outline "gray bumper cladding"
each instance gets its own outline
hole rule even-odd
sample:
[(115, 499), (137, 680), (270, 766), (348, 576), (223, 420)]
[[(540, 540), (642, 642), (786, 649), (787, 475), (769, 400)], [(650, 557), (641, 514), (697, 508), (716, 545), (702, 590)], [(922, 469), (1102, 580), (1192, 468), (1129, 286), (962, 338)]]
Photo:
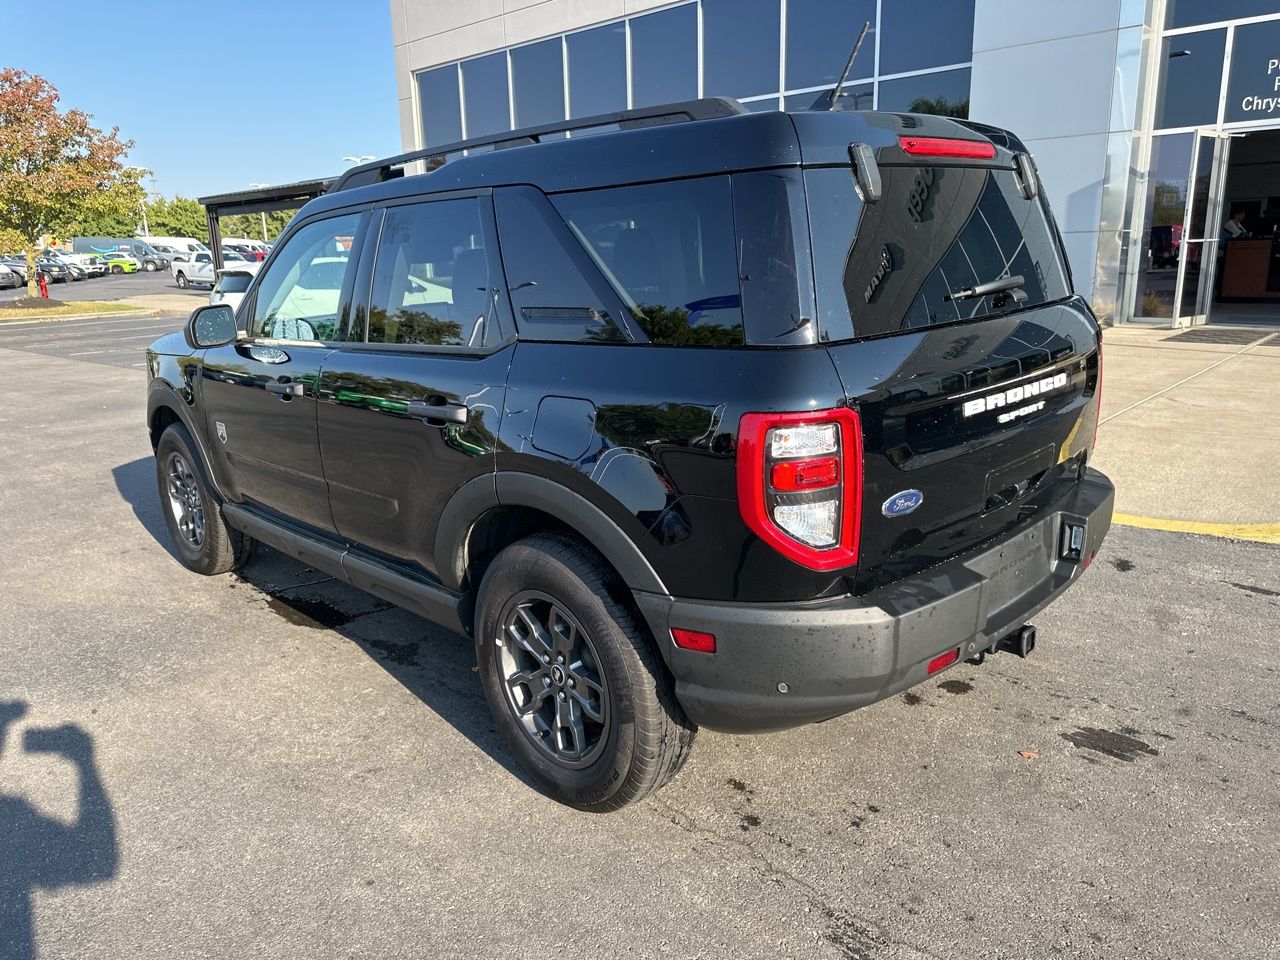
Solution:
[[(1104, 474), (1091, 470), (1056, 507), (990, 544), (863, 596), (790, 604), (735, 604), (685, 600), (636, 591), (636, 599), (677, 682), (677, 695), (692, 721), (710, 729), (742, 733), (776, 730), (828, 719), (886, 698), (925, 680), (930, 659), (956, 649), (964, 660), (1009, 635), (1061, 594), (1084, 569), (1081, 564), (1060, 558), (1063, 522), (1086, 522), (1085, 558), (1097, 552), (1110, 526), (1115, 490)], [(675, 648), (670, 635), (671, 626), (712, 633), (717, 637), (717, 653), (705, 654)]]

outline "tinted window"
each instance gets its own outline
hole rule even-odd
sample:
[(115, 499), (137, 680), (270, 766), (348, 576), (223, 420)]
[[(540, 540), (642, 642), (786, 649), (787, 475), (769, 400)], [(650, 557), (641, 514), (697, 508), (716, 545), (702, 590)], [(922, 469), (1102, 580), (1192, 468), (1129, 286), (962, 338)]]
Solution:
[(374, 269), (368, 324), (369, 343), (479, 346), (502, 339), (495, 315), (491, 264), (481, 217), (481, 200), (468, 198), (388, 208), (383, 222)]
[(624, 291), (634, 318), (651, 342), (714, 346), (738, 345), (743, 342), (743, 324), (736, 258), (731, 187), (727, 176), (557, 195), (552, 201), (618, 289)]
[(843, 69), (864, 22), (871, 22), (871, 28), (850, 74), (851, 79), (872, 77), (875, 62), (876, 0), (808, 0), (787, 3), (786, 48), (786, 85), (788, 89), (806, 88), (821, 85), (834, 85)]
[(734, 212), (739, 254), (738, 268), (747, 339), (754, 344), (775, 345), (817, 342), (810, 263), (811, 259), (803, 182), (797, 170), (781, 170), (733, 175)]
[(775, 111), (780, 109), (779, 100), (776, 96), (768, 98), (745, 102), (741, 105), (752, 112), (758, 112)]
[(969, 110), (970, 69), (938, 72), (880, 82), (877, 110), (900, 111), (966, 118)]
[(425, 71), (417, 75), (418, 94), (423, 140), (428, 146), (455, 142), (462, 139), (461, 113), (458, 69), (456, 65)]
[(633, 106), (638, 107), (696, 98), (698, 89), (697, 64), (697, 31), (696, 8), (692, 3), (630, 20)]
[(780, 5), (778, 0), (703, 0), (703, 89), (706, 96), (746, 97), (777, 91), (779, 78), (779, 28)]
[(506, 279), (521, 336), (530, 339), (573, 341), (621, 341), (625, 337), (618, 326), (621, 304), (613, 297), (595, 265), (541, 192), (531, 187), (512, 187), (496, 191), (494, 197)]
[(1175, 28), (1256, 16), (1268, 15), (1276, 12), (1275, 0), (1167, 0), (1166, 15), (1166, 28)]
[(359, 222), (359, 215), (351, 214), (307, 224), (292, 236), (263, 277), (255, 299), (253, 320), (250, 328), (253, 335), (278, 339), (303, 340), (336, 340), (337, 315), (352, 244)]
[(225, 273), (220, 276), (215, 287), (218, 291), (226, 293), (244, 293), (252, 282), (252, 274), (238, 273)]
[(1226, 33), (1224, 29), (1183, 35), (1166, 38), (1162, 45), (1156, 114), (1156, 128), (1166, 128), (1201, 125), (1215, 123), (1220, 92)]
[[(840, 99), (841, 110), (872, 110), (874, 105), (874, 88), (872, 83), (847, 84), (841, 88)], [(826, 110), (830, 102), (830, 90), (789, 95), (784, 98), (785, 110), (792, 112), (808, 110)]]
[(973, 46), (974, 0), (892, 0), (881, 5), (880, 75), (918, 70), (971, 61)]
[(466, 132), (467, 137), (477, 137), (510, 129), (510, 111), (506, 53), (497, 53), (463, 62), (461, 66), (465, 108)]
[(1227, 122), (1270, 119), (1280, 115), (1280, 92), (1277, 88), (1280, 70), (1276, 57), (1280, 57), (1280, 20), (1237, 26), (1234, 36), (1225, 118)]
[[(1009, 294), (957, 297), (964, 288), (1015, 275), (1023, 276), (1021, 307), (1033, 306), (1069, 296), (1069, 286), (1054, 232), (1042, 200), (1024, 200), (1012, 172), (961, 166), (881, 166), (884, 193), (880, 202), (863, 207), (852, 194), (852, 178), (847, 171), (806, 171), (810, 216), (813, 223), (816, 280), (824, 336), (839, 340), (853, 335), (869, 336), (989, 316), (1019, 308), (1019, 301)], [(837, 267), (843, 304), (835, 301), (837, 285), (831, 270)]]
[(517, 127), (529, 126), (563, 120), (565, 116), (563, 63), (561, 39), (551, 40), (511, 49), (511, 64), (515, 111), (515, 123)]
[(618, 111), (626, 109), (626, 44), (624, 24), (619, 23), (569, 35), (566, 39), (569, 65), (570, 113), (574, 118)]

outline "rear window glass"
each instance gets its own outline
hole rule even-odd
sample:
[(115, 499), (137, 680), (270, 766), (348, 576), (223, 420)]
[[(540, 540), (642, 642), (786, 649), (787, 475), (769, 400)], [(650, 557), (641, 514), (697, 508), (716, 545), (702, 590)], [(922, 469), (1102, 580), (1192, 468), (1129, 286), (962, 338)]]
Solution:
[[(848, 168), (806, 170), (820, 325), (824, 339), (839, 340), (983, 318), (1062, 299), (1071, 292), (1054, 231), (1042, 199), (1025, 200), (1012, 171), (965, 166), (881, 166), (884, 189), (881, 201), (863, 206), (855, 192)], [(966, 297), (965, 289), (1011, 276), (1023, 277), (1019, 292)]]
[(732, 191), (729, 177), (724, 176), (556, 195), (551, 201), (605, 274), (624, 297), (638, 325), (653, 343), (705, 346), (735, 346), (743, 343), (743, 324), (735, 244)]
[(252, 280), (252, 275), (245, 273), (227, 273), (219, 277), (217, 284), (217, 290), (226, 293), (242, 293), (247, 290)]

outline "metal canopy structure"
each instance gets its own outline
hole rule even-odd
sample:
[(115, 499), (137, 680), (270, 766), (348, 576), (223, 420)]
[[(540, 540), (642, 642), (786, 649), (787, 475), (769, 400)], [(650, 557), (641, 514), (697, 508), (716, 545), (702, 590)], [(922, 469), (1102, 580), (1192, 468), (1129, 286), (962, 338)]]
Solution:
[(219, 217), (297, 209), (308, 201), (326, 193), (337, 178), (327, 178), (281, 185), (260, 187), (234, 192), (198, 198), (198, 202), (205, 207), (210, 238), (209, 244), (214, 261), (215, 270), (222, 269), (221, 236), (218, 221)]

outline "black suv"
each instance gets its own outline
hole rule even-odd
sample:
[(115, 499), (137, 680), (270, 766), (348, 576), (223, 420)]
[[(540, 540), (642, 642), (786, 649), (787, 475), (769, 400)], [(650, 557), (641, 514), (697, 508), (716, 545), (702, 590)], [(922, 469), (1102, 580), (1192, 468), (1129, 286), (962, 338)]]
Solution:
[(828, 719), (896, 694), (957, 662), (1011, 647), (1026, 655), (1035, 637), (1027, 622), (1086, 569), (1110, 525), (1114, 488), (1088, 464), (1099, 418), (1100, 327), (1072, 288), (1059, 237), (1023, 144), (1003, 130), (939, 117), (859, 112), (748, 113), (734, 101), (706, 100), (534, 128), (432, 148), (355, 168), (297, 215), (237, 308), (208, 305), (149, 349), (149, 421), (160, 495), (178, 554), (190, 569), (210, 575), (237, 568), (257, 540), (475, 639), (482, 688), (511, 749), (536, 780), (561, 800), (585, 809), (612, 810), (656, 790), (682, 766), (697, 726), (732, 732), (769, 731)]

